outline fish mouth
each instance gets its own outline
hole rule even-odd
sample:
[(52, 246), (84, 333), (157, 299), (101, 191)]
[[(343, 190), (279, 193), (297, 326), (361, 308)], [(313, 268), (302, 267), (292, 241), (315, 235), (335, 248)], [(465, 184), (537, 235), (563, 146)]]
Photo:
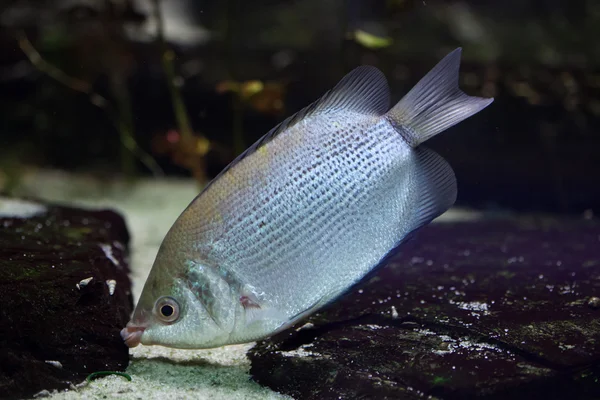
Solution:
[(142, 326), (137, 326), (128, 324), (126, 327), (121, 330), (120, 334), (125, 343), (129, 348), (133, 348), (139, 345), (141, 341), (142, 334), (146, 328)]

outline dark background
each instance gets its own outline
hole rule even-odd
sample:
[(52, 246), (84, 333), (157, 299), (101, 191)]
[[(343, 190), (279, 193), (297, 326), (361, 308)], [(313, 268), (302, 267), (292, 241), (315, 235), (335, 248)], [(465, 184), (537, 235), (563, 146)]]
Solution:
[[(145, 176), (153, 173), (129, 140), (134, 138), (141, 150), (153, 157), (168, 176), (193, 176), (200, 181), (213, 177), (236, 155), (287, 116), (319, 97), (353, 67), (366, 63), (379, 67), (388, 77), (395, 102), (444, 55), (458, 46), (464, 47), (460, 86), (470, 95), (495, 96), (495, 102), (485, 110), (427, 143), (449, 161), (457, 175), (460, 190), (457, 204), (492, 210), (540, 211), (591, 215), (599, 207), (600, 128), (600, 1), (517, 0), (491, 1), (329, 0), (252, 0), (162, 1), (165, 47), (156, 40), (153, 1), (82, 0), (0, 1), (0, 97), (2, 126), (0, 130), (0, 190), (11, 191), (25, 170), (50, 168), (89, 173), (107, 179), (117, 176)], [(167, 75), (182, 96), (195, 140), (185, 144), (174, 110)], [(31, 62), (23, 50), (24, 37), (47, 64), (57, 68), (49, 73)], [(174, 52), (169, 76), (160, 58), (166, 48)], [(360, 32), (373, 36), (375, 43), (361, 41)], [(58, 69), (60, 76), (68, 77), (66, 84), (53, 78)], [(92, 103), (100, 97), (105, 100), (100, 107)], [(209, 152), (200, 144), (211, 143)]]

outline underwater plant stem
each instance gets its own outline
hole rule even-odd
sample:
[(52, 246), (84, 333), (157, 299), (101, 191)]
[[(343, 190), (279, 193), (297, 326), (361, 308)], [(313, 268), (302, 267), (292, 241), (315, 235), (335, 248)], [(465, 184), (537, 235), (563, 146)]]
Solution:
[(191, 127), (190, 120), (179, 86), (175, 84), (176, 77), (174, 64), (175, 54), (167, 45), (164, 36), (164, 23), (162, 13), (160, 6), (160, 0), (152, 0), (153, 6), (154, 16), (157, 26), (157, 40), (161, 53), (161, 61), (163, 69), (167, 79), (167, 83), (171, 98), (174, 112), (177, 124), (184, 143), (191, 143), (193, 135)]
[(126, 177), (130, 179), (136, 174), (135, 160), (130, 155), (135, 154), (130, 151), (135, 142), (133, 141), (134, 133), (134, 129), (131, 99), (126, 83), (121, 75), (112, 73), (111, 80), (112, 91), (115, 96), (119, 113), (121, 117), (118, 122), (118, 128), (122, 145), (120, 154), (121, 160), (121, 167)]
[[(119, 133), (122, 146), (135, 156), (156, 176), (163, 176), (164, 173), (153, 157), (142, 149), (136, 141), (133, 135), (133, 131), (125, 129), (127, 125), (123, 120), (122, 116), (115, 110), (107, 99), (94, 91), (91, 85), (87, 82), (77, 78), (70, 76), (44, 59), (28, 39), (23, 30), (16, 33), (19, 46), (28, 58), (34, 67), (51, 78), (65, 86), (73, 90), (87, 95), (91, 103), (106, 112), (109, 118)], [(131, 111), (129, 107), (130, 120), (132, 120)], [(122, 163), (124, 163), (124, 155), (121, 156)], [(123, 164), (124, 169), (129, 168)]]
[(235, 93), (232, 99), (233, 117), (233, 122), (232, 126), (233, 134), (233, 142), (235, 154), (240, 154), (245, 150), (245, 145), (243, 135), (243, 120), (244, 104), (241, 98), (239, 93)]
[[(236, 27), (239, 27), (240, 20), (239, 15), (240, 2), (237, 0), (228, 0), (226, 3), (225, 16), (225, 38), (227, 49), (227, 72), (231, 81), (237, 81), (236, 68), (238, 64), (236, 59), (239, 52), (236, 46), (237, 32)], [(243, 124), (244, 104), (241, 91), (236, 91), (232, 97), (232, 131), (234, 152), (236, 155), (242, 153), (245, 149)]]

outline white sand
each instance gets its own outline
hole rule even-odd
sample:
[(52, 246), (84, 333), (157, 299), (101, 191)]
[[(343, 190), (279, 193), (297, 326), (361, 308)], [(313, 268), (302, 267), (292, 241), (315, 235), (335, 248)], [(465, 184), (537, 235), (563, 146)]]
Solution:
[(46, 211), (46, 207), (40, 204), (33, 202), (22, 200), (16, 200), (8, 197), (0, 196), (0, 218), (4, 217), (21, 218), (29, 218), (38, 214), (42, 213)]
[[(122, 377), (112, 376), (96, 379), (86, 386), (65, 392), (54, 393), (49, 397), (59, 399), (105, 399), (109, 398), (132, 399), (287, 399), (290, 398), (262, 387), (250, 379), (249, 373), (250, 363), (245, 354), (252, 344), (205, 350), (175, 350), (157, 346), (140, 346), (131, 350), (133, 358), (127, 371), (132, 377), (131, 383)], [(90, 177), (69, 175), (59, 172), (42, 172), (27, 175), (18, 193), (77, 206), (92, 207), (108, 207), (120, 212), (125, 217), (131, 236), (130, 249), (134, 299), (137, 301), (162, 239), (174, 221), (199, 191), (194, 181), (181, 179), (143, 180), (131, 185), (121, 182), (113, 183), (99, 182)], [(477, 214), (468, 210), (451, 210), (438, 220), (463, 220), (477, 218)]]

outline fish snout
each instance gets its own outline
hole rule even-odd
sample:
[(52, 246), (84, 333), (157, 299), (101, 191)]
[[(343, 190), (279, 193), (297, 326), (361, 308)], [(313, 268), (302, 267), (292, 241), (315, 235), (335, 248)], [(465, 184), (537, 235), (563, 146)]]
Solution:
[(142, 335), (146, 327), (133, 325), (128, 323), (127, 326), (121, 330), (120, 334), (125, 343), (129, 348), (133, 348), (139, 345), (141, 340)]

